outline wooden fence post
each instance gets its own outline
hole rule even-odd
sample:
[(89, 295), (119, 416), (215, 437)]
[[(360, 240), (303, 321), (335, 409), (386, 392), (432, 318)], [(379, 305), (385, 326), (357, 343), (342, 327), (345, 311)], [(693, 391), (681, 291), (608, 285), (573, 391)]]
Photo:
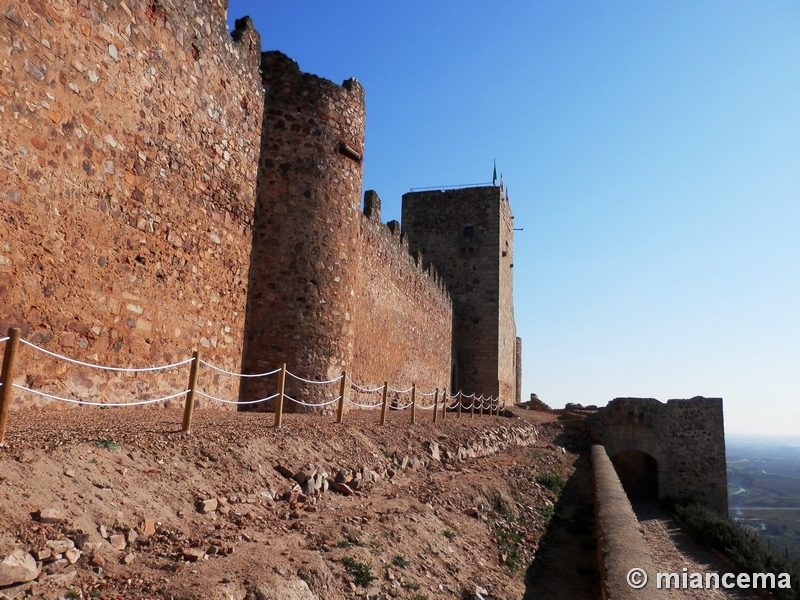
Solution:
[(459, 391), (458, 396), (458, 408), (457, 413), (458, 411), (458, 419), (461, 419), (462, 413), (462, 404), (463, 402), (462, 397), (462, 393), (463, 392)]
[(385, 382), (384, 387), (383, 385), (382, 400), (381, 419), (380, 423), (382, 426), (386, 425), (386, 417), (388, 402), (388, 382)]
[(345, 400), (346, 378), (346, 371), (342, 371), (341, 379), (340, 392), (340, 396), (337, 410), (337, 414), (336, 423), (342, 423), (343, 419), (343, 413)]
[(7, 336), (11, 339), (6, 340), (4, 356), (0, 378), (2, 385), (0, 389), (0, 448), (4, 443), (5, 433), (11, 400), (12, 394), (14, 371), (19, 339), (21, 330), (18, 328), (10, 328)]
[(190, 433), (194, 409), (195, 395), (200, 363), (200, 353), (196, 349), (193, 353), (188, 386), (188, 390), (186, 394), (185, 405), (182, 429), (183, 433)]
[(439, 391), (437, 387), (435, 390), (434, 400), (433, 413), (433, 423), (437, 423), (438, 407), (438, 401)]
[(449, 401), (449, 396), (447, 392), (446, 387), (443, 393), (442, 417), (443, 421), (446, 417), (447, 404)]
[(475, 414), (475, 404), (477, 400), (473, 392), (473, 395), (470, 410), (470, 415), (471, 419), (474, 418)]
[(479, 416), (483, 416), (484, 399), (482, 395), (480, 398), (481, 403), (480, 406)]
[(416, 388), (415, 383), (412, 383), (411, 398), (411, 423), (412, 425), (416, 423)]
[(286, 364), (283, 363), (279, 374), (278, 389), (278, 396), (275, 407), (275, 412), (274, 427), (279, 429), (282, 425), (282, 418), (285, 388), (286, 370)]

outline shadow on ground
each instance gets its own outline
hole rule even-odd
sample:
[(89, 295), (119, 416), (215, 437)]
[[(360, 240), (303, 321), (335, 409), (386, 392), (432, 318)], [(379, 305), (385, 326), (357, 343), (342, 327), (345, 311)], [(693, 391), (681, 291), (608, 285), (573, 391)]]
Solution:
[(596, 564), (596, 553), (594, 535), (594, 513), (590, 461), (587, 453), (582, 453), (575, 465), (576, 469), (566, 486), (556, 506), (555, 514), (542, 538), (535, 558), (526, 572), (526, 590), (523, 600), (596, 600), (600, 598), (600, 588), (599, 575)]

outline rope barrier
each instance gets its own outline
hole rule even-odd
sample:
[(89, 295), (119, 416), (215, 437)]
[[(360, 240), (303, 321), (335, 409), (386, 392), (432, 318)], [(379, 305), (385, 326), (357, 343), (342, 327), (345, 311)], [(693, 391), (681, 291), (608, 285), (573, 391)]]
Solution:
[(20, 338), (20, 343), (27, 345), (43, 353), (66, 361), (72, 363), (92, 368), (120, 372), (147, 372), (160, 371), (184, 365), (192, 362), (194, 358), (189, 358), (179, 362), (163, 366), (156, 367), (134, 368), (126, 368), (105, 366), (82, 362), (50, 351), (35, 345)]
[(413, 402), (409, 402), (409, 403), (401, 407), (397, 407), (390, 405), (389, 406), (390, 409), (400, 411), (400, 410), (404, 410), (411, 406)]
[(369, 393), (381, 391), (383, 389), (383, 385), (375, 388), (365, 388), (360, 386), (354, 382), (347, 376), (347, 381), (355, 388), (362, 392)]
[[(111, 407), (139, 406), (162, 402), (188, 394), (196, 393), (203, 397), (216, 402), (234, 405), (251, 405), (269, 401), (279, 397), (280, 393), (259, 399), (247, 401), (235, 401), (219, 398), (199, 390), (184, 390), (161, 398), (128, 402), (98, 402), (62, 397), (12, 383), (12, 387), (44, 397), (52, 400), (81, 405)], [(415, 390), (415, 385), (403, 390), (384, 386), (370, 388), (362, 387), (344, 374), (333, 379), (323, 381), (309, 380), (287, 371), (284, 372), (296, 380), (312, 385), (326, 385), (342, 381), (342, 392), (334, 399), (318, 403), (309, 403), (298, 400), (284, 393), (283, 397), (296, 404), (312, 408), (324, 407), (344, 400), (361, 409), (373, 409), (385, 406), (383, 401), (373, 404), (363, 404), (344, 397), (344, 383), (348, 382), (353, 389), (363, 393), (374, 393), (384, 391), (390, 391), (395, 394), (406, 394)], [(434, 400), (429, 406), (423, 406), (413, 400), (402, 406), (385, 405), (393, 410), (400, 411), (413, 407), (422, 410), (437, 410), (441, 407), (445, 410), (452, 410), (457, 407), (461, 410), (473, 410), (478, 407), (491, 409), (495, 400), (491, 398), (476, 397), (475, 393), (464, 395), (460, 393), (450, 395), (445, 392), (441, 405)], [(81, 366), (108, 371), (134, 373), (163, 371), (192, 363), (195, 357), (189, 358), (169, 365), (135, 368), (114, 367), (83, 362), (45, 349), (20, 338), (20, 342), (44, 354)], [(232, 372), (200, 359), (193, 369), (202, 364), (220, 373), (235, 377), (248, 378), (267, 377), (282, 372), (281, 368), (262, 373), (250, 374)], [(422, 397), (430, 397), (438, 394), (437, 390), (427, 392), (415, 391)], [(9, 336), (0, 338), (0, 342), (6, 342), (12, 338)], [(467, 399), (473, 399), (468, 407), (463, 401)], [(190, 381), (190, 388), (195, 389), (194, 383)]]
[(97, 406), (116, 407), (133, 406), (151, 404), (164, 401), (186, 394), (189, 390), (182, 391), (162, 398), (140, 401), (121, 403), (111, 403), (95, 402), (65, 398), (46, 393), (38, 390), (34, 390), (17, 384), (12, 384), (12, 386), (21, 390), (45, 397), (55, 400), (75, 404)]
[(394, 393), (402, 394), (407, 393), (412, 391), (413, 387), (413, 386), (405, 390), (401, 390), (395, 389), (391, 387), (388, 387), (388, 390)]
[(238, 377), (248, 378), (263, 377), (269, 376), (280, 372), (280, 368), (268, 372), (256, 374), (248, 374), (236, 373), (225, 370), (218, 367), (201, 359), (200, 363), (222, 373), (233, 376)]
[(205, 393), (197, 389), (196, 394), (203, 396), (207, 398), (221, 403), (237, 405), (248, 405), (255, 404), (271, 400), (279, 396), (278, 392), (272, 395), (261, 399), (250, 401), (232, 401), (218, 398)]
[(346, 397), (346, 401), (351, 404), (352, 404), (361, 408), (368, 409), (378, 408), (382, 406), (382, 402), (380, 402), (376, 404), (361, 404), (353, 401)]
[(285, 398), (299, 405), (311, 407), (323, 407), (334, 403), (339, 401), (339, 397), (327, 402), (317, 404), (307, 403), (297, 400), (293, 398), (287, 394), (284, 394), (284, 398)]
[(325, 381), (317, 381), (305, 379), (296, 375), (295, 375), (287, 370), (286, 373), (290, 376), (297, 380), (307, 383), (321, 385), (337, 382), (341, 380), (341, 375), (337, 378)]

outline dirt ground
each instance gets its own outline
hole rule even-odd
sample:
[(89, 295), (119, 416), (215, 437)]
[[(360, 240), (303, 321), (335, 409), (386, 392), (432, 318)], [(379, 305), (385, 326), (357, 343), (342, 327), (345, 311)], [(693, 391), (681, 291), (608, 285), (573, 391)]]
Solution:
[[(377, 424), (375, 413), (348, 414), (341, 426), (320, 415), (285, 414), (283, 429), (273, 429), (273, 414), (198, 410), (191, 435), (182, 434), (180, 410), (78, 410), (23, 411), (10, 414), (6, 448), (0, 449), (0, 559), (19, 548), (34, 555), (42, 572), (33, 581), (0, 589), (0, 597), (231, 600), (382, 598), (472, 598), (519, 599), (525, 592), (525, 574), (555, 512), (558, 496), (536, 479), (549, 472), (567, 481), (575, 468), (578, 443), (554, 414), (520, 410), (516, 417), (448, 418), (433, 425), (426, 414), (413, 427), (404, 413), (392, 413), (385, 428)], [(296, 482), (310, 478), (326, 487), (351, 480), (347, 487), (320, 493)], [(72, 542), (82, 551), (56, 556)], [(488, 449), (490, 456), (469, 458)]]

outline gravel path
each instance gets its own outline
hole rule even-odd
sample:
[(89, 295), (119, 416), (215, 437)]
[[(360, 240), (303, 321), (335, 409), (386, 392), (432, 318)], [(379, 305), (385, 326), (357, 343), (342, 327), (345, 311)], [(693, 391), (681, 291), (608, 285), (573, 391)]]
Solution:
[[(702, 573), (705, 581), (705, 573), (719, 573), (721, 578), (723, 573), (736, 572), (733, 568), (711, 551), (698, 545), (680, 527), (665, 510), (654, 504), (633, 499), (632, 504), (651, 549), (654, 564), (663, 572), (682, 574), (684, 566), (688, 573)], [(707, 600), (742, 599), (757, 599), (761, 597), (751, 591), (740, 589), (669, 589), (669, 597), (682, 600), (699, 599)], [(653, 574), (649, 574), (652, 580)]]

